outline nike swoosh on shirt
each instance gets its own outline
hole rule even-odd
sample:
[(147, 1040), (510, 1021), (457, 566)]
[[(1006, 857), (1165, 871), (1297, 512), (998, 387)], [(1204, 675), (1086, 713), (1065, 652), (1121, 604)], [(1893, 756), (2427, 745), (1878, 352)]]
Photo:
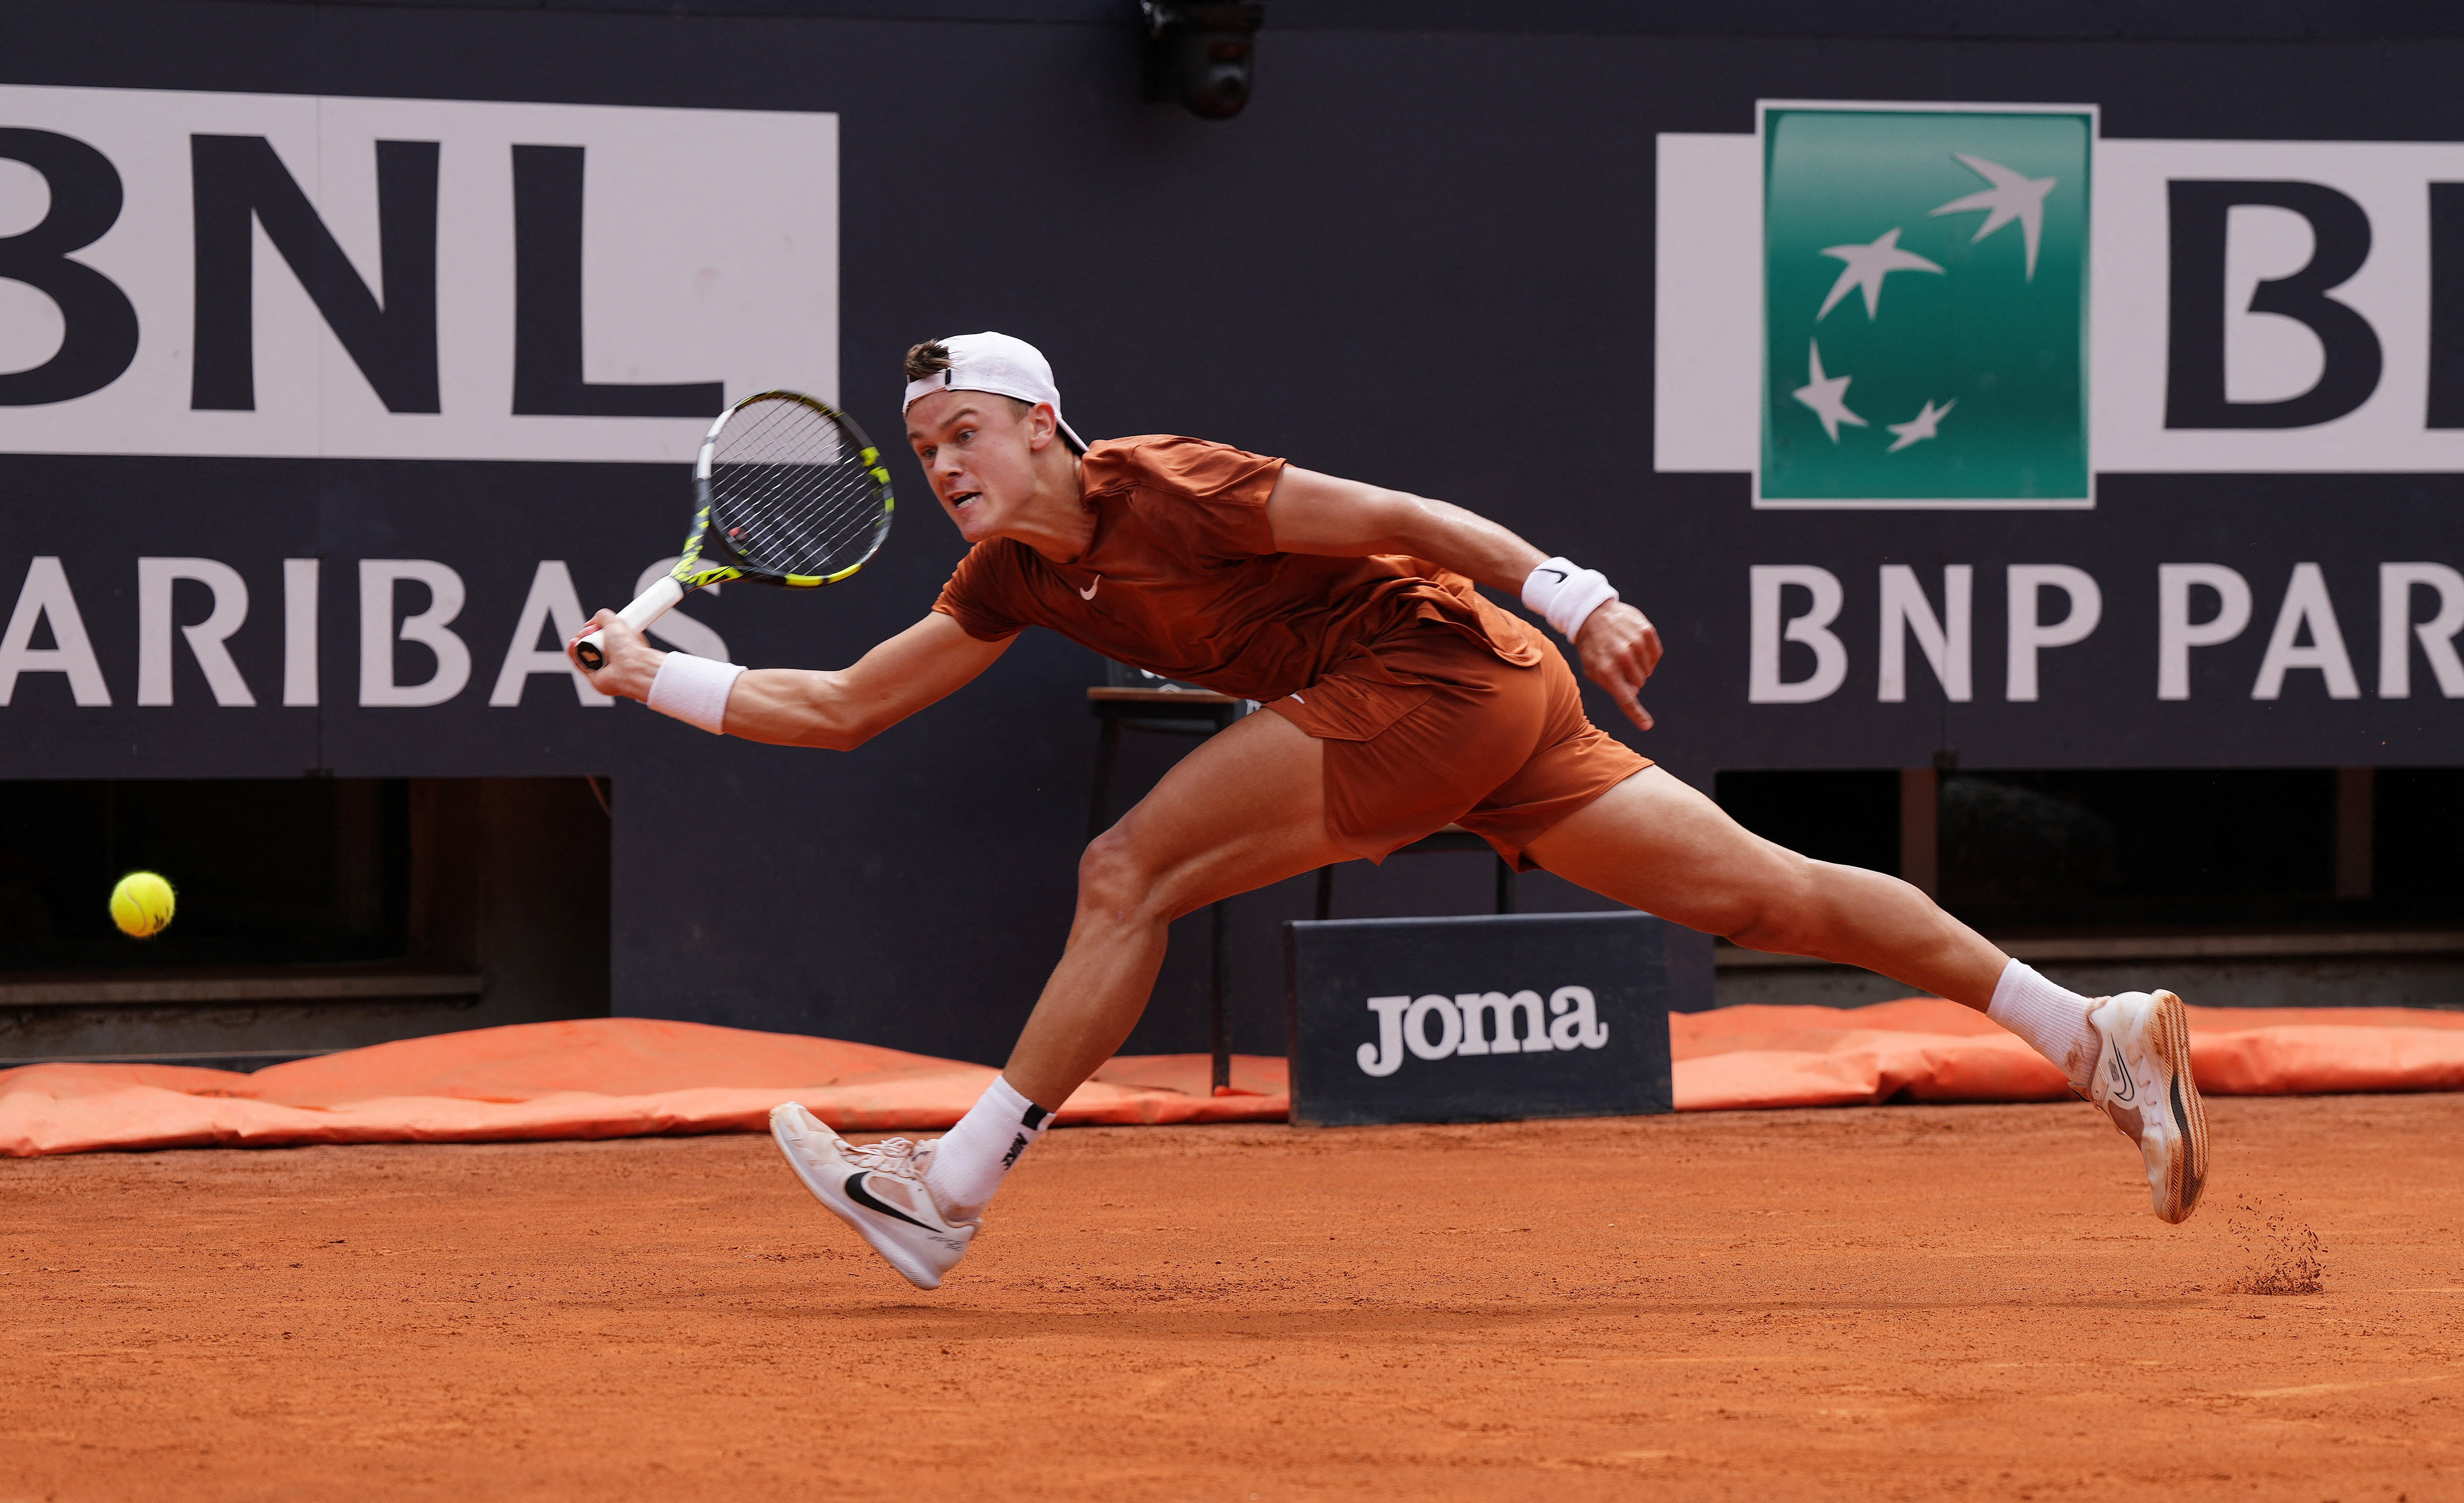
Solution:
[(1097, 576), (1093, 583), (1078, 592), (1082, 600), (1091, 601), (1100, 587), (1101, 576)]
[(866, 1171), (859, 1171), (850, 1175), (845, 1183), (844, 1190), (847, 1197), (858, 1205), (930, 1231), (935, 1228), (873, 1197), (865, 1187)]

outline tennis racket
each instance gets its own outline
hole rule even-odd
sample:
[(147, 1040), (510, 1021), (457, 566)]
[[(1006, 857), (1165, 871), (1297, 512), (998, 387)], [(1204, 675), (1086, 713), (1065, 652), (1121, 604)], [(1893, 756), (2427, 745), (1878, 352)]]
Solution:
[[(695, 515), (678, 564), (618, 614), (636, 630), (645, 629), (694, 589), (733, 580), (789, 588), (816, 588), (845, 581), (876, 554), (891, 529), (895, 500), (880, 454), (850, 418), (811, 396), (773, 389), (743, 398), (717, 416), (703, 441), (694, 469)], [(594, 630), (576, 643), (574, 655), (593, 673), (604, 667), (603, 631)]]

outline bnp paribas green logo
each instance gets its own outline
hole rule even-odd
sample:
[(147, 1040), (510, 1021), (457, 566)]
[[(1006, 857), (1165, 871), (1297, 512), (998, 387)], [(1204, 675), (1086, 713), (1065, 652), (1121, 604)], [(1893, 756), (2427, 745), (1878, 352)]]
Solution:
[(2096, 119), (2088, 108), (1763, 105), (1765, 368), (1758, 503), (1767, 506), (2082, 506), (2091, 503), (2087, 374), (2090, 168)]

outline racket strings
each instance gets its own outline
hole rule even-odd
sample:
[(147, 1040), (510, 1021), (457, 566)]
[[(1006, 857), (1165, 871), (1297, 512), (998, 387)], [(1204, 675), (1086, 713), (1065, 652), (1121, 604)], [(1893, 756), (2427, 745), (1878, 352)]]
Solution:
[(810, 562), (831, 557), (847, 542), (869, 531), (873, 519), (874, 485), (835, 423), (799, 403), (777, 402), (747, 415), (757, 418), (735, 444), (724, 444), (725, 456), (714, 455), (715, 490), (733, 498), (730, 510), (759, 524), (759, 544), (779, 560), (797, 555)]
[(855, 473), (826, 485), (796, 474), (744, 479), (728, 488), (742, 498), (726, 506), (732, 543), (751, 562), (772, 572), (812, 575), (829, 572), (845, 556), (866, 550), (884, 519), (873, 485), (860, 467), (847, 466)]
[(759, 569), (781, 574), (825, 575), (868, 553), (888, 521), (877, 485), (853, 444), (830, 417), (800, 402), (781, 399), (745, 409), (722, 431), (712, 462), (713, 522), (725, 533), (729, 545)]

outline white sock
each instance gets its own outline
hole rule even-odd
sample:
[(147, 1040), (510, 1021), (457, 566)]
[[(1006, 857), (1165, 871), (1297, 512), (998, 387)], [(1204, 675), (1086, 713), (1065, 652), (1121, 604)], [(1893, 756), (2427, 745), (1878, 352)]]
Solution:
[(2084, 1090), (2095, 1066), (2101, 1042), (2088, 1021), (2092, 1000), (2055, 984), (2022, 962), (2013, 959), (2000, 977), (1986, 1015), (2018, 1036), (2061, 1069), (2074, 1089)]
[(925, 1173), (925, 1182), (941, 1212), (953, 1222), (979, 1220), (1008, 1169), (1044, 1132), (1050, 1115), (1021, 1094), (1002, 1076), (997, 1076), (977, 1103), (956, 1126), (938, 1139)]

